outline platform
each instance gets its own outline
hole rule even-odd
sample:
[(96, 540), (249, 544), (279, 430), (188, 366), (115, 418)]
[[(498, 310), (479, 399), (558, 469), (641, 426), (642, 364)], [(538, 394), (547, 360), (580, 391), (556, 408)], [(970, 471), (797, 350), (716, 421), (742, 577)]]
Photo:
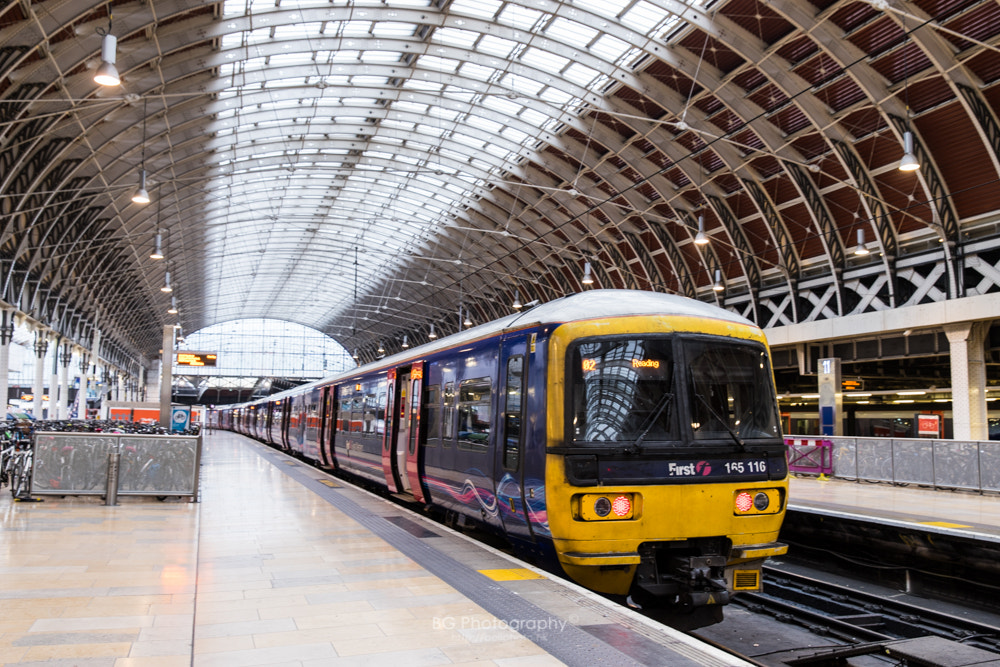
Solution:
[(12, 503), (8, 492), (0, 502), (0, 662), (7, 666), (96, 667), (408, 665), (613, 665), (732, 666), (747, 664), (686, 635), (647, 620), (588, 591), (528, 567), (503, 554), (236, 434), (217, 432), (205, 437), (200, 503), (127, 499), (110, 508), (95, 498), (48, 498), (38, 503)]
[(791, 478), (789, 494), (789, 510), (866, 521), (912, 529), (917, 528), (926, 532), (1000, 543), (1000, 496), (962, 491), (953, 491), (913, 486), (902, 486), (885, 483), (860, 482), (810, 476), (800, 476)]

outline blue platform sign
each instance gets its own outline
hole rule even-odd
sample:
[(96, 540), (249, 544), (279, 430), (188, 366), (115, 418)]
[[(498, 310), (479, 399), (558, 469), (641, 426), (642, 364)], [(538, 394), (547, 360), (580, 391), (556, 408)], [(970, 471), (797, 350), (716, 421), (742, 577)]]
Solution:
[(171, 411), (171, 431), (185, 431), (189, 426), (191, 418), (191, 411), (190, 406), (172, 406)]

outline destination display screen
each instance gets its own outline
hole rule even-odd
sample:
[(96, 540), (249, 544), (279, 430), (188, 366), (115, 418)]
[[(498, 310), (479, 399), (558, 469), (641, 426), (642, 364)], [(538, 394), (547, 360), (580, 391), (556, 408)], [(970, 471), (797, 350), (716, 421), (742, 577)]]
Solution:
[(215, 367), (217, 364), (217, 353), (191, 352), (176, 352), (176, 363), (178, 366), (201, 367)]

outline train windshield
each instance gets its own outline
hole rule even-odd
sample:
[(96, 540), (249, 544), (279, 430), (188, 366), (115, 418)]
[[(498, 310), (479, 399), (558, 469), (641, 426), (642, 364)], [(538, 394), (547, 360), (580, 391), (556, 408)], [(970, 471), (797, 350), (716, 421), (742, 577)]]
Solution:
[(612, 442), (651, 442), (677, 439), (676, 408), (673, 393), (674, 355), (670, 338), (632, 339), (608, 338), (576, 344), (570, 357), (573, 399), (572, 437), (575, 442), (601, 443)]
[(691, 429), (695, 440), (733, 439), (742, 444), (743, 440), (780, 437), (771, 372), (766, 351), (761, 347), (748, 344), (688, 339), (685, 343), (687, 364), (687, 391), (691, 414)]
[[(757, 344), (694, 338), (606, 338), (583, 341), (573, 347), (570, 354), (571, 438), (574, 443), (681, 444), (682, 440), (724, 440), (744, 445), (746, 440), (780, 437), (772, 377), (765, 349)], [(685, 393), (684, 401), (677, 396), (678, 390)]]

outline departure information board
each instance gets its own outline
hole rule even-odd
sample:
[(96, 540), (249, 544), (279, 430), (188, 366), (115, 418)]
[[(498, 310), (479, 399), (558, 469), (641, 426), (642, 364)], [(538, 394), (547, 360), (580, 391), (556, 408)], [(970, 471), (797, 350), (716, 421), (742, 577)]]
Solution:
[(217, 353), (180, 351), (176, 353), (176, 365), (180, 366), (201, 367), (213, 367), (217, 365)]

